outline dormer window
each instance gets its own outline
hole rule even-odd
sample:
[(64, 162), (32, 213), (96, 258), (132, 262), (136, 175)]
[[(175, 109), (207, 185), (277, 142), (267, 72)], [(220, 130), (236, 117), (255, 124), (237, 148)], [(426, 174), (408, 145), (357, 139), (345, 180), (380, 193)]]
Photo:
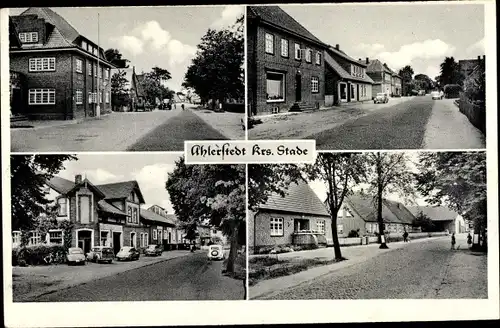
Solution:
[(93, 51), (92, 52), (94, 56), (97, 56), (97, 48), (93, 48)]
[(21, 32), (23, 33), (19, 33), (19, 38), (22, 43), (37, 43), (38, 41), (38, 32)]
[(82, 45), (81, 43), (83, 49), (86, 50), (87, 50), (87, 42), (86, 41), (82, 41)]

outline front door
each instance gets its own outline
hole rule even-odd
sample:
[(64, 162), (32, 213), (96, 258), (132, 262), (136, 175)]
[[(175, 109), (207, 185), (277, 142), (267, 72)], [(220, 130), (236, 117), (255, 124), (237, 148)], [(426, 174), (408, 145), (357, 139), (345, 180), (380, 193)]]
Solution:
[(300, 102), (302, 101), (301, 94), (301, 76), (300, 74), (296, 74), (296, 91), (295, 89), (296, 97), (296, 102)]
[(114, 254), (117, 254), (121, 248), (121, 232), (113, 232), (113, 248)]
[(132, 232), (130, 237), (131, 241), (130, 242), (130, 246), (135, 248), (136, 246), (136, 233)]
[(20, 88), (12, 88), (11, 103), (10, 102), (11, 108), (11, 113), (15, 115), (22, 114), (24, 113), (22, 99), (22, 93)]
[(84, 254), (90, 252), (92, 243), (92, 232), (87, 230), (82, 230), (78, 231), (78, 247), (82, 249), (84, 252)]

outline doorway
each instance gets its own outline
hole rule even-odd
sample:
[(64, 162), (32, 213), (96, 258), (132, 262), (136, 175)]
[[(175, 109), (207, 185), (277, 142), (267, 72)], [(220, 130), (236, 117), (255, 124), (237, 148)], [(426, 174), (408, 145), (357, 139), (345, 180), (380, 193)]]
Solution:
[(296, 102), (300, 102), (302, 101), (301, 94), (301, 88), (302, 90), (301, 81), (301, 77), (300, 73), (297, 73), (296, 76), (296, 88), (295, 92), (296, 96)]
[(20, 88), (12, 88), (11, 102), (10, 104), (11, 108), (11, 112), (13, 115), (17, 115), (24, 114), (22, 99), (22, 92)]
[(93, 231), (89, 230), (80, 230), (78, 231), (77, 232), (77, 243), (78, 247), (82, 249), (84, 253), (85, 254), (89, 252), (90, 252), (92, 245), (92, 239)]
[(130, 237), (130, 246), (136, 248), (136, 234), (135, 232), (131, 232)]
[(114, 254), (117, 254), (121, 248), (121, 232), (113, 232), (113, 248)]

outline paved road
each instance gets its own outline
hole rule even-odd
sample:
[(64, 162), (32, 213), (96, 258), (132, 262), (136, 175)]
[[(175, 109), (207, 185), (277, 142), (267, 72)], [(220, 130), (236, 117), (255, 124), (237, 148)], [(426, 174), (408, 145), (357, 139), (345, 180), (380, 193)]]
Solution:
[(308, 136), (307, 139), (316, 139), (317, 149), (341, 150), (381, 149), (409, 149), (432, 148), (446, 148), (450, 145), (456, 148), (484, 148), (484, 137), (481, 142), (481, 134), (470, 124), (465, 116), (458, 112), (458, 108), (450, 109), (450, 103), (453, 107), (452, 100), (435, 101), (430, 96), (416, 97), (408, 101), (391, 106), (383, 107), (357, 119), (348, 122), (340, 126)]
[(128, 148), (127, 151), (184, 151), (184, 140), (226, 140), (227, 138), (206, 123), (194, 113), (186, 109), (176, 116), (154, 129)]
[(356, 264), (288, 289), (263, 297), (267, 299), (403, 299), (419, 299), (426, 298), (430, 299), (469, 298), (487, 298), (487, 282), (486, 255), (481, 253), (472, 253), (467, 249), (464, 237), (462, 241), (456, 240), (462, 249), (450, 251), (450, 240), (446, 238), (438, 238), (418, 243), (410, 243), (406, 247), (387, 252), (362, 263)]
[(35, 302), (108, 301), (144, 301), (167, 300), (242, 300), (244, 296), (244, 288), (243, 281), (230, 278), (222, 275), (222, 261), (208, 262), (205, 252), (199, 252), (192, 255), (182, 257), (129, 271), (68, 289), (39, 297)]

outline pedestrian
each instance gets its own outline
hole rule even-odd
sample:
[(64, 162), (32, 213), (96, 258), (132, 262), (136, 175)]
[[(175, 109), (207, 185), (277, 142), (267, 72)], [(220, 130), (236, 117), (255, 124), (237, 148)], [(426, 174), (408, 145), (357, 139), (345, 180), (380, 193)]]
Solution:
[(407, 240), (408, 236), (408, 232), (405, 230), (403, 234), (403, 239), (405, 243), (409, 240)]
[(182, 103), (181, 106), (182, 110), (186, 109), (185, 108), (184, 103)]
[(451, 240), (451, 249), (454, 250), (455, 248), (456, 241), (455, 237), (455, 233), (452, 233)]
[(470, 231), (467, 236), (467, 243), (470, 249), (472, 242), (472, 236), (470, 235)]

